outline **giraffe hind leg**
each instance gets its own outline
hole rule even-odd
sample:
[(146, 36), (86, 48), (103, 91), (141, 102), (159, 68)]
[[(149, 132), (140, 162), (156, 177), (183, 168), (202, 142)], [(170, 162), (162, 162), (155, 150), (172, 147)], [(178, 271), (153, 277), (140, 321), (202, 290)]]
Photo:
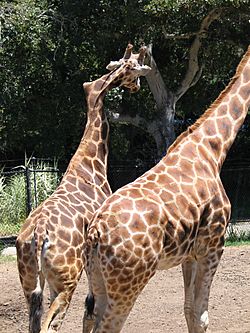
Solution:
[(75, 289), (76, 285), (75, 284), (74, 288), (70, 288), (70, 290), (65, 290), (57, 294), (57, 295), (52, 302), (48, 311), (40, 332), (41, 333), (48, 333), (46, 332), (53, 333), (58, 332), (62, 324), (63, 320), (65, 316), (71, 300), (73, 293)]
[[(17, 252), (17, 257), (18, 269), (20, 280), (28, 308), (29, 318), (29, 333), (39, 333), (41, 325), (41, 319), (43, 312), (43, 299), (44, 277), (43, 275), (38, 273), (38, 268), (36, 263), (36, 259), (33, 247), (31, 241), (24, 241), (21, 239), (17, 238), (16, 244)], [(24, 260), (24, 257), (29, 259)]]
[(121, 294), (121, 298), (114, 299), (110, 297), (107, 298), (107, 303), (101, 318), (99, 319), (101, 320), (96, 320), (95, 327), (94, 325), (93, 333), (106, 333), (104, 332), (113, 333), (120, 333), (135, 301), (137, 297), (138, 296), (131, 296), (130, 299), (130, 304), (129, 308), (123, 300)]
[(90, 290), (86, 298), (85, 305), (85, 311), (83, 319), (83, 328), (82, 332), (85, 333), (95, 332), (96, 328), (99, 324), (101, 320), (107, 306), (107, 293), (106, 288), (97, 256), (96, 249), (90, 249), (89, 264), (86, 268), (87, 277)]
[(184, 284), (185, 301), (184, 302), (184, 312), (189, 332), (193, 332), (194, 320), (194, 287), (197, 268), (197, 261), (194, 259), (189, 259), (182, 264), (182, 269)]
[(189, 260), (182, 265), (184, 281), (185, 295), (185, 299), (184, 310), (188, 328), (188, 333), (205, 333), (207, 330), (209, 322), (208, 313), (208, 308), (210, 289), (214, 275), (217, 269), (220, 259), (222, 252), (222, 248), (216, 250), (212, 250), (204, 257), (197, 259), (197, 263), (195, 260)]
[(36, 278), (36, 289), (30, 294), (29, 301), (29, 332), (31, 333), (35, 333), (40, 332), (41, 324), (41, 320), (43, 312), (43, 291), (45, 282), (45, 278), (42, 274), (38, 274)]
[(100, 272), (98, 272), (98, 283), (98, 288), (95, 293), (95, 296), (90, 292), (86, 298), (85, 305), (85, 311), (83, 319), (83, 331), (81, 332), (86, 333), (95, 332), (96, 328), (99, 324), (102, 319), (102, 318), (107, 306), (107, 296), (106, 289), (102, 280)]
[[(146, 283), (143, 285), (138, 286), (138, 290), (134, 291), (132, 284), (125, 289), (122, 293), (118, 292), (114, 294), (111, 290), (113, 289), (113, 285), (106, 280), (106, 284), (104, 284), (104, 280), (100, 271), (96, 265), (95, 273), (96, 274), (92, 275), (94, 300), (94, 316), (91, 318), (95, 321), (92, 333), (120, 333), (125, 322), (139, 294), (143, 288)], [(89, 333), (91, 330), (83, 330), (83, 333)], [(132, 277), (128, 277), (129, 280), (132, 280)], [(89, 329), (92, 329), (91, 325)], [(119, 286), (116, 287), (119, 289)]]

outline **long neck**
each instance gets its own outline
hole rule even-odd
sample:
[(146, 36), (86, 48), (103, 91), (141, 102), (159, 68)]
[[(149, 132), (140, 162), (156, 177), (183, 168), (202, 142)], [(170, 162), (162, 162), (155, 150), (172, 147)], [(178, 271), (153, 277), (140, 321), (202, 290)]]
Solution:
[(103, 100), (105, 96), (107, 91), (109, 90), (109, 85), (102, 91), (96, 91), (94, 86), (99, 85), (98, 79), (84, 88), (87, 94), (87, 101), (88, 109), (87, 113), (88, 117), (86, 126), (84, 134), (81, 142), (83, 146), (84, 152), (86, 155), (94, 158), (100, 161), (104, 164), (105, 168), (107, 167), (108, 148), (109, 126), (106, 115), (103, 111)]
[(75, 172), (84, 174), (87, 170), (89, 174), (94, 174), (93, 171), (98, 171), (99, 174), (106, 176), (107, 168), (108, 147), (109, 125), (105, 114), (103, 111), (103, 100), (107, 91), (112, 87), (107, 81), (109, 75), (105, 75), (92, 83), (84, 83), (84, 89), (86, 94), (88, 111), (87, 109), (87, 122), (83, 136), (77, 150), (72, 158), (66, 173), (68, 175)]
[(235, 75), (227, 87), (201, 118), (176, 140), (176, 142), (170, 147), (168, 152), (172, 151), (177, 146), (185, 143), (185, 138), (194, 142), (202, 153), (202, 158), (210, 160), (213, 163), (220, 169), (235, 138), (246, 117), (250, 103), (250, 47), (240, 63), (238, 67)]

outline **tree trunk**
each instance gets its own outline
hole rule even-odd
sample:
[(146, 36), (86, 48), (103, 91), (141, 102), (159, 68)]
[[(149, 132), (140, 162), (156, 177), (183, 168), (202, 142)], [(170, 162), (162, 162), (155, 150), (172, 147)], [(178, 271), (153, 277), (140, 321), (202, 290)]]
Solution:
[(147, 53), (149, 60), (148, 64), (152, 69), (146, 76), (147, 81), (156, 103), (157, 110), (157, 114), (154, 121), (149, 122), (138, 116), (133, 118), (125, 115), (121, 115), (114, 120), (117, 121), (124, 121), (126, 122), (142, 128), (150, 133), (154, 137), (157, 148), (157, 158), (160, 159), (165, 155), (168, 148), (173, 142), (175, 139), (174, 120), (175, 114), (175, 106), (178, 101), (191, 87), (197, 83), (201, 76), (203, 66), (199, 64), (198, 55), (203, 39), (207, 37), (208, 30), (213, 21), (219, 18), (222, 12), (222, 8), (215, 8), (208, 13), (201, 22), (200, 28), (197, 32), (178, 36), (170, 34), (167, 34), (164, 28), (163, 33), (166, 39), (170, 38), (179, 39), (194, 37), (189, 50), (189, 58), (187, 70), (177, 90), (174, 92), (167, 88), (158, 69), (152, 54), (152, 43), (147, 48)]
[(151, 134), (155, 139), (157, 147), (157, 154), (159, 159), (163, 157), (166, 153), (167, 148), (171, 145), (175, 138), (174, 122), (175, 110), (175, 97), (173, 93), (166, 87), (161, 75), (158, 69), (155, 61), (152, 55), (152, 43), (148, 47), (147, 52), (149, 59), (151, 70), (146, 76), (147, 81), (156, 103), (157, 109), (157, 118), (150, 124), (148, 124), (148, 129)]

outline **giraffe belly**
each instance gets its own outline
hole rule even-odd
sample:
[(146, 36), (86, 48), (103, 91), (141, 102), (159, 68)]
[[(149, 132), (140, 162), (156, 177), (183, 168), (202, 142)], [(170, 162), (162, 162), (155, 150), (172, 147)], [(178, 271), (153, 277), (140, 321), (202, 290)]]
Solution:
[(187, 239), (182, 242), (178, 242), (177, 240), (171, 239), (167, 246), (164, 247), (160, 256), (160, 259), (158, 264), (157, 267), (158, 270), (166, 270), (173, 267), (177, 266), (187, 259), (186, 258), (190, 255), (190, 252), (192, 248), (192, 247), (190, 243)]
[(157, 266), (157, 270), (167, 270), (174, 267), (179, 265), (180, 264), (184, 261), (186, 257), (178, 256), (180, 257), (170, 256), (164, 256), (163, 258), (162, 256)]

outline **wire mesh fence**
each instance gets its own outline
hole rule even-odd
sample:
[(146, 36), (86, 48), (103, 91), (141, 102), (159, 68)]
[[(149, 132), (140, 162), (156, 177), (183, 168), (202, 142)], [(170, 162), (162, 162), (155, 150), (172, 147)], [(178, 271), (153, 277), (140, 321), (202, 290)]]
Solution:
[(232, 236), (239, 235), (243, 238), (250, 239), (250, 160), (247, 159), (243, 161), (229, 161), (222, 170), (221, 174), (221, 178), (227, 194), (230, 200), (232, 208), (231, 220), (229, 226), (227, 230), (227, 234)]
[[(237, 160), (233, 161), (231, 160), (226, 162), (221, 173), (221, 178), (227, 194), (230, 200), (232, 207), (232, 212), (230, 222), (227, 231), (227, 235), (232, 235), (244, 238), (250, 238), (250, 160), (248, 159), (239, 161)], [(120, 163), (115, 165), (111, 165), (109, 169), (109, 178), (112, 190), (115, 190), (127, 183), (132, 181), (152, 167), (155, 163), (155, 161), (139, 162), (130, 161), (126, 163)]]
[[(27, 163), (12, 168), (10, 167), (0, 169), (0, 247), (12, 243), (19, 231), (21, 225), (32, 209), (36, 207), (50, 195), (53, 193), (59, 182), (61, 174), (55, 164), (51, 160), (37, 159), (33, 159)], [(227, 233), (242, 234), (250, 236), (250, 160), (247, 160), (239, 162), (228, 161), (222, 171), (221, 177), (227, 193), (232, 205), (232, 214), (230, 224)], [(113, 191), (132, 181), (152, 167), (156, 161), (149, 161), (145, 162), (137, 161), (127, 161), (118, 163), (110, 163), (108, 173), (109, 182)]]
[(13, 241), (13, 240), (18, 233), (22, 224), (32, 209), (36, 207), (50, 195), (53, 193), (59, 181), (60, 173), (55, 164), (53, 165), (51, 161), (33, 158), (23, 165), (19, 165), (14, 167), (7, 166), (0, 169), (0, 209), (0, 247)]

